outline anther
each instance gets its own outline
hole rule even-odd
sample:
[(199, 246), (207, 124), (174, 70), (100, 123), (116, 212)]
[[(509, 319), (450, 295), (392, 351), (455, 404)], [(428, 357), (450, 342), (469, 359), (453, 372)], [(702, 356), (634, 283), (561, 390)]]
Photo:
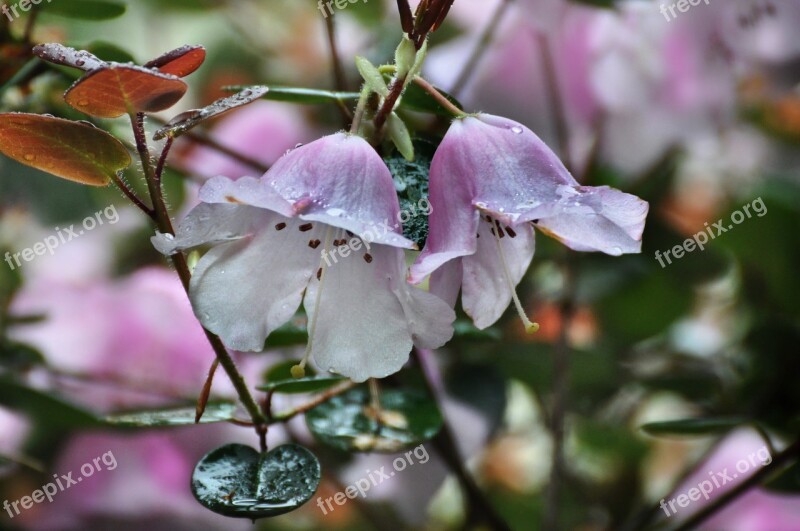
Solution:
[(301, 225), (298, 227), (301, 232), (306, 232), (312, 229), (313, 228), (313, 224), (312, 223), (309, 223)]
[(368, 264), (373, 262), (373, 258), (370, 253), (365, 253), (363, 257), (364, 259)]
[(284, 230), (282, 229), (286, 228), (286, 223), (285, 223), (282, 222), (275, 225), (275, 229), (279, 231)]

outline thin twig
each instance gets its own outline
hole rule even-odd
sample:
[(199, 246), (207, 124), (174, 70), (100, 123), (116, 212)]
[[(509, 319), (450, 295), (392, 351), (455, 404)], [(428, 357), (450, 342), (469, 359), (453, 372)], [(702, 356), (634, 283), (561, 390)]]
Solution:
[(734, 500), (752, 488), (760, 484), (780, 467), (793, 458), (800, 458), (800, 438), (783, 451), (773, 457), (772, 462), (759, 470), (749, 478), (716, 499), (711, 503), (693, 515), (673, 531), (687, 531), (695, 528), (725, 507)]
[(270, 423), (272, 424), (287, 421), (298, 415), (316, 407), (336, 396), (337, 396), (351, 389), (357, 385), (355, 382), (349, 381), (332, 388), (325, 392), (320, 394), (314, 399), (302, 405), (281, 413), (273, 415)]
[(416, 76), (413, 81), (435, 99), (439, 105), (455, 116), (463, 116), (465, 115), (464, 111), (459, 108), (454, 104), (437, 89), (425, 79), (419, 76)]
[(169, 136), (166, 141), (158, 162), (155, 172), (156, 178), (160, 184), (161, 182), (163, 173), (169, 153), (174, 141), (174, 137)]
[[(336, 39), (336, 34), (335, 17), (332, 15), (325, 17), (326, 32), (331, 61), (335, 91), (344, 92), (346, 88), (346, 79), (344, 69), (339, 54)], [(352, 118), (352, 114), (343, 101), (337, 100), (338, 106), (342, 114), (345, 124), (349, 123)]]
[(147, 205), (134, 193), (122, 179), (118, 174), (114, 174), (111, 179), (116, 185), (131, 202), (151, 219), (155, 220), (155, 213), (154, 209)]
[(33, 34), (35, 27), (39, 14), (39, 6), (34, 5), (28, 18), (25, 29), (24, 33), (23, 40), (26, 44), (30, 44), (32, 42)]
[(215, 358), (208, 372), (208, 376), (204, 384), (200, 395), (198, 399), (196, 407), (195, 424), (199, 424), (205, 411), (209, 398), (212, 387), (214, 377), (219, 364), (219, 359)]

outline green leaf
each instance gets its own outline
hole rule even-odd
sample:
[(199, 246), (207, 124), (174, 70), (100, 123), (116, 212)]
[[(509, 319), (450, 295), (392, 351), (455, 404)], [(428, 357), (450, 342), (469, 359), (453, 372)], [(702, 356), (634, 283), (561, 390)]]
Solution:
[[(342, 92), (293, 87), (268, 86), (268, 91), (262, 97), (262, 99), (277, 101), (282, 101), (300, 104), (336, 104), (347, 101), (357, 101), (359, 97), (359, 92)], [(231, 92), (239, 92), (248, 88), (254, 88), (250, 86), (235, 85), (223, 87), (223, 90)]]
[(95, 186), (105, 186), (120, 171), (128, 167), (131, 162), (130, 154), (123, 144), (109, 134), (86, 122), (75, 122), (49, 116), (19, 113), (0, 113), (0, 152), (21, 163), (72, 181)]
[(389, 89), (382, 75), (379, 71), (370, 61), (365, 58), (360, 56), (356, 56), (355, 61), (357, 69), (371, 91), (376, 93), (385, 98), (389, 95)]
[(434, 437), (441, 429), (443, 420), (436, 403), (426, 394), (412, 389), (396, 389), (380, 391), (381, 412), (372, 411), (369, 391), (362, 388), (357, 388), (337, 396), (306, 413), (306, 421), (310, 430), (320, 442), (345, 451), (368, 452), (395, 452), (417, 445)]
[(262, 455), (250, 447), (238, 444), (229, 444), (210, 452), (197, 465), (192, 476), (192, 491), (196, 499), (204, 506), (214, 512), (227, 516), (253, 519), (276, 516), (295, 510), (310, 500), (317, 490), (321, 477), (321, 468), (318, 460), (311, 452), (302, 446), (291, 444), (280, 446)]
[(315, 375), (313, 371), (310, 367), (306, 367), (305, 371), (307, 376), (300, 378), (293, 378), (291, 374), (291, 368), (299, 363), (299, 360), (289, 360), (278, 364), (270, 368), (267, 372), (265, 376), (267, 383), (258, 387), (259, 390), (267, 392), (271, 391), (276, 393), (293, 394), (318, 392), (329, 388), (348, 379), (340, 376), (330, 375)]
[(396, 113), (392, 112), (389, 116), (388, 121), (388, 130), (391, 138), (398, 150), (406, 160), (413, 162), (415, 158), (413, 143), (408, 129), (402, 119)]
[(454, 338), (470, 341), (500, 341), (503, 337), (503, 332), (498, 328), (494, 327), (490, 327), (482, 330), (477, 328), (470, 319), (457, 319), (454, 324)]
[(0, 366), (22, 371), (27, 370), (35, 366), (44, 364), (44, 357), (39, 351), (30, 346), (25, 344), (7, 341), (0, 341)]
[[(109, 415), (102, 420), (111, 426), (122, 427), (151, 427), (182, 426), (195, 424), (196, 409), (192, 407), (144, 411)], [(233, 419), (236, 408), (236, 404), (226, 403), (208, 404), (200, 422), (202, 424), (225, 422)]]
[(40, 4), (44, 14), (54, 14), (69, 18), (74, 18), (88, 20), (104, 20), (116, 18), (121, 16), (126, 12), (127, 6), (124, 2), (113, 0), (54, 0)]
[(267, 349), (306, 344), (308, 340), (308, 333), (305, 321), (301, 323), (290, 321), (272, 332), (267, 338), (265, 344), (265, 350)]
[(739, 417), (729, 417), (725, 418), (706, 418), (686, 419), (648, 423), (641, 426), (642, 430), (651, 435), (662, 436), (698, 436), (723, 433), (727, 432), (747, 422), (746, 419)]

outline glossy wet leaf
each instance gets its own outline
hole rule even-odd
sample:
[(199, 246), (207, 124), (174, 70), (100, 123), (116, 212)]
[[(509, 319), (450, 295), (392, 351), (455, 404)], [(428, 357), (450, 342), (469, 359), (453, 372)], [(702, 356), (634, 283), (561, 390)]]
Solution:
[(310, 367), (306, 367), (306, 376), (302, 378), (293, 378), (291, 374), (291, 368), (299, 363), (299, 360), (289, 360), (278, 364), (270, 368), (265, 375), (266, 383), (257, 388), (262, 391), (272, 391), (278, 393), (292, 394), (318, 392), (329, 388), (346, 380), (344, 377), (332, 375), (317, 375)]
[(199, 45), (186, 45), (170, 51), (145, 64), (144, 67), (157, 69), (161, 72), (179, 77), (184, 77), (196, 71), (203, 63), (206, 57), (206, 51), (204, 47)]
[(182, 98), (188, 87), (185, 83), (176, 77), (138, 66), (115, 63), (108, 63), (108, 67), (95, 70), (78, 80), (65, 94), (65, 99), (69, 105), (84, 113), (101, 118), (115, 118), (131, 112), (156, 112), (164, 110), (172, 106)]
[(254, 519), (275, 516), (295, 510), (310, 500), (317, 490), (321, 477), (321, 468), (318, 460), (310, 451), (300, 445), (288, 444), (275, 448), (265, 454), (260, 454), (252, 448), (239, 444), (229, 444), (212, 451), (197, 464), (192, 476), (192, 491), (196, 499), (205, 507), (217, 513), (228, 516)]
[(381, 411), (378, 415), (371, 409), (369, 392), (363, 388), (357, 388), (331, 399), (306, 413), (306, 421), (310, 430), (320, 442), (345, 451), (384, 452), (396, 452), (433, 438), (441, 429), (443, 420), (436, 403), (424, 393), (410, 389), (398, 389), (384, 390), (380, 392)]
[[(301, 104), (316, 104), (335, 103), (358, 100), (359, 96), (359, 92), (342, 92), (292, 87), (280, 87), (270, 86), (268, 91), (262, 96), (262, 99), (277, 101), (282, 101)], [(225, 91), (238, 92), (251, 87), (245, 86), (231, 86), (223, 88)]]
[[(115, 426), (124, 427), (151, 427), (182, 426), (195, 424), (196, 407), (187, 407), (171, 409), (143, 411), (110, 415), (103, 419), (105, 423)], [(233, 419), (236, 408), (236, 404), (226, 403), (219, 404), (208, 404), (201, 419), (200, 424), (225, 422)]]
[(648, 423), (641, 426), (642, 430), (651, 435), (662, 436), (666, 435), (683, 436), (697, 436), (724, 433), (729, 431), (746, 422), (746, 419), (735, 417), (721, 417), (717, 418), (706, 418), (686, 419)]
[(177, 116), (164, 127), (158, 130), (154, 135), (154, 140), (159, 140), (168, 136), (178, 137), (205, 121), (260, 99), (269, 89), (265, 87), (257, 87), (248, 88), (232, 96), (221, 99), (204, 108), (187, 111)]
[(131, 161), (129, 153), (123, 144), (107, 133), (90, 124), (41, 115), (16, 113), (0, 114), (0, 152), (21, 163), (69, 180), (95, 186), (106, 186), (113, 176), (130, 165)]
[(77, 50), (58, 43), (47, 43), (38, 45), (33, 48), (33, 53), (42, 59), (51, 63), (80, 69), (84, 71), (90, 71), (106, 65), (106, 62), (86, 50)]

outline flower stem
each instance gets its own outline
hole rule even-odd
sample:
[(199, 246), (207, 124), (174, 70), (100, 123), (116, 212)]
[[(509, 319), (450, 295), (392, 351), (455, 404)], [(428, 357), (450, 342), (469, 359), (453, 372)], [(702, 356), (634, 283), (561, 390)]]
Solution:
[(373, 122), (375, 128), (373, 140), (373, 145), (377, 145), (382, 141), (383, 129), (385, 124), (404, 90), (406, 82), (406, 76), (393, 79), (389, 94), (384, 100), (382, 105), (374, 117)]
[(445, 109), (456, 117), (460, 117), (467, 116), (465, 112), (454, 104), (437, 89), (426, 80), (419, 76), (416, 76), (413, 81), (430, 95)]
[[(167, 207), (151, 159), (144, 127), (144, 113), (130, 114), (137, 149), (142, 165), (154, 210), (156, 225), (159, 231), (165, 234), (175, 234)], [(267, 428), (267, 423), (258, 405), (252, 396), (246, 384), (233, 359), (220, 339), (214, 334), (204, 329), (205, 334), (216, 355), (220, 364), (228, 375), (242, 403), (250, 415), (257, 433), (263, 442), (266, 438)], [(171, 257), (173, 263), (188, 296), (191, 277), (191, 273), (184, 254), (179, 252)]]

